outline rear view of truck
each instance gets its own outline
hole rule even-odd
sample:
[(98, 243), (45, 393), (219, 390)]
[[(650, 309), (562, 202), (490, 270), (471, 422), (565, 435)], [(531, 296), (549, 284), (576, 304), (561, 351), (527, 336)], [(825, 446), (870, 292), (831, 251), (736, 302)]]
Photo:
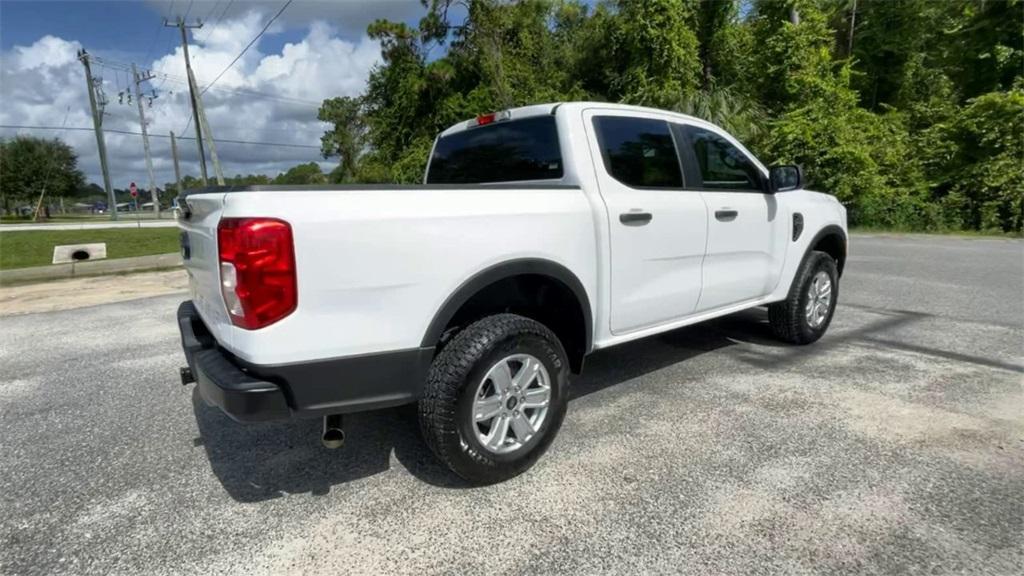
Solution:
[(183, 259), (189, 276), (191, 300), (180, 305), (178, 317), (188, 367), (182, 370), (182, 383), (197, 382), (201, 395), (235, 420), (247, 422), (302, 417), (325, 417), (325, 444), (338, 445), (341, 414), (418, 402), (437, 419), (439, 403), (428, 402), (431, 374), (457, 333), (464, 333), (476, 315), (496, 311), (561, 310), (547, 322), (561, 333), (561, 341), (546, 327), (512, 325), (541, 334), (546, 352), (515, 356), (505, 364), (504, 372), (529, 370), (534, 380), (482, 391), (489, 407), (498, 388), (508, 393), (502, 412), (481, 422), (480, 438), (488, 431), (493, 454), (510, 456), (528, 442), (554, 436), (538, 432), (557, 426), (568, 367), (580, 365), (590, 343), (592, 307), (586, 293), (596, 284), (594, 219), (591, 206), (580, 187), (569, 182), (564, 151), (570, 145), (549, 105), (472, 120), (443, 133), (434, 148), (425, 185), (207, 188), (188, 192), (181, 200), (180, 224)]

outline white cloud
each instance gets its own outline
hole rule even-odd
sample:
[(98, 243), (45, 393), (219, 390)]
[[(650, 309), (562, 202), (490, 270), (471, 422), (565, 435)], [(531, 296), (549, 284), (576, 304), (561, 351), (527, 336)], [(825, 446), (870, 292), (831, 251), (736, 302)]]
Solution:
[[(355, 37), (364, 34), (368, 25), (378, 18), (396, 21), (409, 21), (414, 23), (427, 12), (419, 0), (295, 0), (280, 17), (279, 22), (293, 26), (304, 25), (311, 20), (320, 20), (330, 22), (346, 37)], [(215, 0), (199, 0), (187, 2), (172, 0), (147, 0), (148, 4), (171, 21), (188, 13), (189, 22), (198, 19), (206, 19), (207, 23), (216, 21), (223, 12), (225, 20), (237, 19), (241, 15), (252, 10), (273, 15), (283, 4), (284, 0), (236, 0), (226, 3)]]
[[(379, 45), (364, 35), (354, 41), (343, 40), (338, 30), (323, 22), (309, 24), (301, 41), (285, 44), (279, 53), (263, 54), (258, 42), (203, 95), (208, 121), (217, 140), (244, 140), (318, 147), (325, 125), (316, 120), (318, 105), (325, 98), (362, 93), (371, 69), (380, 61)], [(82, 47), (76, 41), (47, 36), (28, 46), (17, 46), (0, 55), (0, 125), (60, 125), (66, 111), (68, 127), (92, 127), (83, 68), (75, 54)], [(157, 96), (146, 108), (157, 186), (174, 180), (168, 133), (173, 130), (178, 136), (195, 137), (193, 126), (184, 131), (190, 112), (182, 48), (178, 45), (173, 53), (160, 56), (140, 69), (149, 68), (158, 76), (144, 87), (156, 90)], [(138, 113), (134, 101), (119, 103), (119, 93), (130, 89), (129, 74), (96, 64), (94, 74), (103, 78), (103, 88), (108, 100), (104, 124), (113, 186), (121, 188), (133, 181), (145, 186), (147, 182), (141, 136), (118, 134), (116, 130), (139, 132)], [(201, 87), (215, 78), (260, 30), (268, 15), (251, 9), (204, 28), (189, 43), (193, 69)], [(222, 142), (216, 147), (226, 176), (251, 173), (275, 174), (299, 162), (322, 161), (318, 148), (244, 145)], [(80, 165), (90, 181), (102, 183), (94, 134), (86, 131), (39, 131), (2, 129), (0, 136), (10, 137), (17, 131), (62, 138), (78, 150)], [(198, 155), (193, 140), (178, 141), (183, 173), (198, 175)], [(337, 161), (333, 159), (323, 165), (328, 169)]]

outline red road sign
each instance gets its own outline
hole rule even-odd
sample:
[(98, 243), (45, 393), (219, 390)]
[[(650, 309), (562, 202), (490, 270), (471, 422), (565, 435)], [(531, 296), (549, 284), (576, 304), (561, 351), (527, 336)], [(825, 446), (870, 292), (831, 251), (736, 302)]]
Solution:
[(138, 195), (138, 193), (136, 185), (133, 181), (130, 185), (130, 193), (133, 198), (136, 198)]

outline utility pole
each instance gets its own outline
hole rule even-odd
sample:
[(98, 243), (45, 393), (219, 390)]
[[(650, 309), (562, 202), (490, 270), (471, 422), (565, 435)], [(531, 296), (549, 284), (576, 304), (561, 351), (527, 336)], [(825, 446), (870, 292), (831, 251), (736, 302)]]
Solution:
[(191, 69), (188, 69), (188, 77), (190, 88), (196, 96), (196, 103), (198, 115), (196, 116), (197, 126), (201, 125), (202, 131), (206, 136), (206, 140), (210, 151), (211, 159), (213, 163), (216, 179), (219, 186), (225, 185), (225, 183), (216, 150), (214, 139), (206, 117), (201, 95)]
[(178, 156), (175, 133), (171, 130), (170, 135), (171, 149), (175, 174), (176, 180), (178, 197), (180, 197), (183, 191), (182, 187)]
[(198, 120), (197, 101), (198, 96), (193, 87), (192, 79), (193, 75), (190, 62), (187, 34), (186, 29), (191, 28), (201, 28), (203, 24), (199, 23), (192, 25), (186, 25), (182, 18), (178, 18), (177, 22), (173, 24), (165, 20), (164, 25), (167, 27), (177, 27), (180, 31), (187, 73), (189, 79), (190, 97), (193, 115), (196, 120), (195, 124), (196, 140), (199, 156), (201, 172), (201, 176), (204, 186), (208, 185), (208, 177), (203, 142), (203, 137), (201, 128)]
[(132, 63), (132, 70), (135, 95), (139, 113), (146, 165), (147, 169), (154, 212), (155, 218), (159, 219), (160, 213), (160, 208), (153, 168), (147, 129), (147, 124), (144, 111), (143, 101), (140, 88), (141, 83), (154, 77), (148, 70), (145, 74), (140, 75), (134, 63)]
[(118, 220), (117, 205), (110, 180), (104, 134), (102, 129), (103, 109), (107, 103), (105, 97), (100, 100), (98, 110), (96, 92), (97, 83), (102, 81), (98, 79), (93, 80), (88, 53), (84, 49), (78, 51), (78, 58), (84, 65), (91, 110), (96, 138), (104, 185), (108, 198), (110, 212), (112, 220)]

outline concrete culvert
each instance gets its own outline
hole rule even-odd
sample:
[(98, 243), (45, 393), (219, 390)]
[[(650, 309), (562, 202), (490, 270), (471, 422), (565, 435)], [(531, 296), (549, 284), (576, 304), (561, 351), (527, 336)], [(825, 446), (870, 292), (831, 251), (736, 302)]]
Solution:
[(99, 260), (107, 257), (106, 243), (84, 243), (86, 244), (60, 245), (54, 247), (52, 263), (57, 264)]

